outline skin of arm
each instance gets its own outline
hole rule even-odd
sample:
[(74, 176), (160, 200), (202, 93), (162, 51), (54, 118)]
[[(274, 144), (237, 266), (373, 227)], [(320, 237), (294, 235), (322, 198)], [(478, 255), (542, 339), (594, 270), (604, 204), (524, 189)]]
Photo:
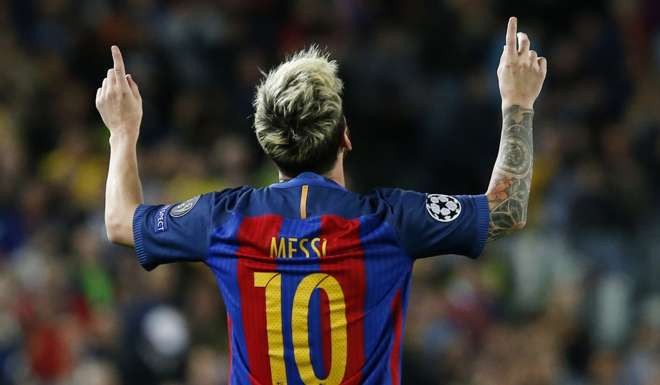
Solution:
[(114, 65), (108, 72), (96, 94), (96, 106), (106, 126), (110, 132), (110, 158), (106, 189), (105, 222), (108, 239), (114, 243), (130, 246), (134, 246), (132, 227), (133, 215), (137, 206), (143, 202), (142, 187), (139, 178), (136, 147), (142, 115), (142, 102), (138, 87), (130, 75), (125, 74), (123, 59), (118, 47), (114, 46), (111, 48)]
[[(489, 203), (490, 217), (488, 240), (494, 240), (511, 231), (524, 228), (527, 217), (527, 209), (531, 183), (533, 160), (533, 105), (541, 90), (547, 71), (547, 62), (545, 58), (537, 56), (536, 52), (530, 49), (530, 41), (526, 34), (517, 32), (517, 19), (513, 17), (509, 19), (506, 38), (506, 42), (497, 72), (502, 100), (503, 124), (499, 151), (486, 195)], [(518, 41), (518, 47), (516, 50), (516, 36)]]

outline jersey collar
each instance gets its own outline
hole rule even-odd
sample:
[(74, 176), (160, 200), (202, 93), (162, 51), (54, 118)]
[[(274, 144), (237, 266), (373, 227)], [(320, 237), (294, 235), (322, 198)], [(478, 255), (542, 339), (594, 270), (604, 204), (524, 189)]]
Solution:
[(336, 182), (330, 179), (315, 173), (311, 172), (303, 172), (294, 178), (290, 179), (277, 183), (272, 184), (270, 187), (279, 188), (296, 187), (294, 186), (309, 185), (320, 186), (339, 189), (346, 190), (343, 186), (340, 185)]

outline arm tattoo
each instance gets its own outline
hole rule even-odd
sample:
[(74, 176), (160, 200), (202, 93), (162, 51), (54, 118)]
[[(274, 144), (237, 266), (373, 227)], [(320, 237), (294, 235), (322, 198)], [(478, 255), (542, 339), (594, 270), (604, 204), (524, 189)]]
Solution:
[(527, 208), (531, 182), (533, 159), (533, 110), (514, 105), (506, 109), (503, 113), (503, 126), (499, 151), (491, 179), (487, 194), (490, 212), (490, 218), (488, 240), (494, 240), (511, 230), (522, 228), (525, 224), (527, 216)]

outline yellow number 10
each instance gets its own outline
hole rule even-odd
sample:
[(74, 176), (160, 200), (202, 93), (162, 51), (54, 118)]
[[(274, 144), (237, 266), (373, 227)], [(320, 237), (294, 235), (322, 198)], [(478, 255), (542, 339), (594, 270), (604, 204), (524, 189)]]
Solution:
[[(347, 327), (345, 303), (343, 291), (338, 281), (333, 277), (324, 273), (314, 273), (306, 276), (299, 284), (294, 295), (291, 324), (295, 360), (302, 380), (307, 385), (337, 385), (341, 383), (345, 373), (347, 358)], [(274, 385), (287, 383), (284, 355), (284, 348), (282, 331), (281, 306), (281, 274), (273, 272), (254, 272), (254, 286), (265, 288), (266, 322), (268, 346), (272, 381)], [(330, 313), (331, 345), (331, 364), (326, 378), (320, 379), (316, 376), (312, 364), (308, 336), (308, 326), (309, 304), (313, 291), (318, 288), (325, 291), (328, 299)]]

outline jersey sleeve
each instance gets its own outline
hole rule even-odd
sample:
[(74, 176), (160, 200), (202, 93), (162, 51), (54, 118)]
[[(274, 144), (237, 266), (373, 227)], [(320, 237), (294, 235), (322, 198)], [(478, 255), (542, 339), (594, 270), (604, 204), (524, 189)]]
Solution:
[(133, 219), (133, 234), (136, 254), (140, 265), (147, 270), (151, 270), (159, 265), (174, 262), (201, 261), (205, 259), (209, 245), (212, 227), (214, 193), (207, 193), (174, 205), (141, 205), (136, 209)]
[(397, 189), (380, 190), (381, 197), (387, 201), (391, 209), (392, 221), (397, 229), (400, 241), (405, 249), (412, 257), (420, 258), (444, 254), (457, 254), (475, 258), (482, 253), (488, 235), (489, 219), (489, 210), (486, 195), (465, 195), (455, 196), (439, 194), (427, 194)]

